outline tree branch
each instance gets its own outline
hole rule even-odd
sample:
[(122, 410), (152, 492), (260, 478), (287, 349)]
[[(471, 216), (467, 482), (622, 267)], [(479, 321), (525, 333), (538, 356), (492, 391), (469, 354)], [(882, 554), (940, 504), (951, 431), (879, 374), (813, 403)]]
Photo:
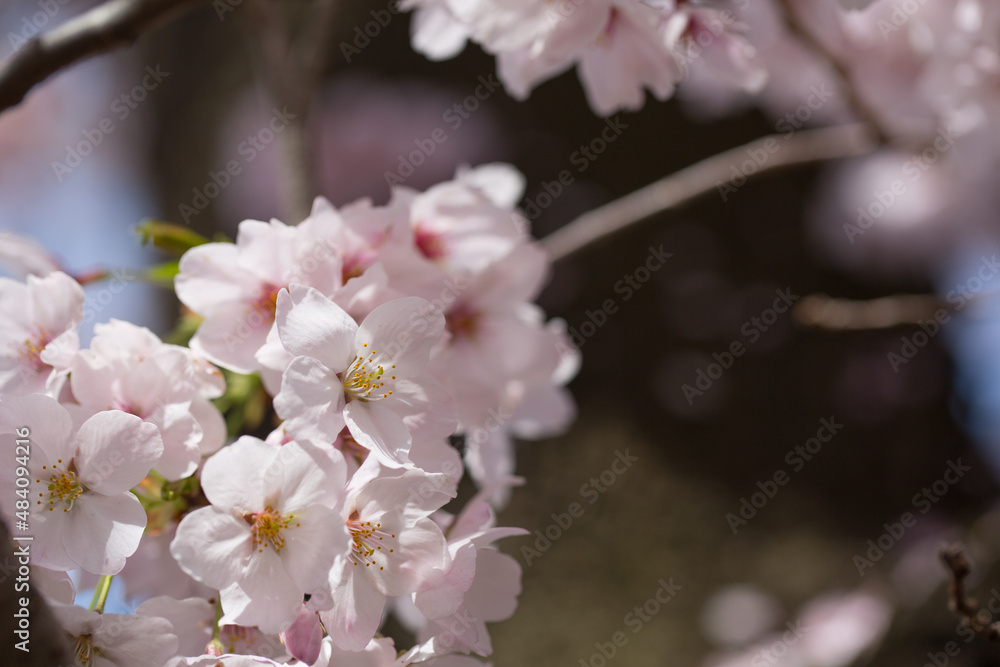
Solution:
[(836, 331), (884, 329), (904, 325), (915, 325), (927, 320), (933, 320), (940, 309), (950, 310), (950, 306), (938, 296), (927, 294), (900, 294), (862, 301), (829, 297), (824, 294), (805, 295), (793, 308), (793, 318), (797, 325)]
[(941, 546), (939, 556), (949, 572), (950, 578), (948, 591), (949, 595), (948, 608), (961, 617), (963, 625), (971, 628), (977, 633), (985, 636), (992, 641), (1000, 641), (1000, 622), (990, 623), (991, 615), (987, 614), (985, 609), (980, 609), (976, 600), (967, 596), (964, 584), (965, 578), (970, 574), (971, 568), (963, 549), (960, 545)]
[(18, 51), (0, 64), (0, 112), (20, 103), (32, 88), (57, 72), (79, 61), (133, 44), (140, 35), (170, 20), (180, 14), (209, 0), (110, 0), (52, 30), (31, 39)]
[[(541, 240), (553, 261), (563, 258), (604, 237), (662, 211), (677, 207), (720, 186), (731, 183), (738, 174), (733, 173), (732, 166), (747, 159), (747, 151), (763, 151), (769, 157), (758, 169), (757, 174), (792, 165), (867, 154), (878, 146), (865, 123), (801, 131), (793, 135), (770, 135), (703, 160), (585, 214)], [(776, 141), (779, 150), (773, 150)]]

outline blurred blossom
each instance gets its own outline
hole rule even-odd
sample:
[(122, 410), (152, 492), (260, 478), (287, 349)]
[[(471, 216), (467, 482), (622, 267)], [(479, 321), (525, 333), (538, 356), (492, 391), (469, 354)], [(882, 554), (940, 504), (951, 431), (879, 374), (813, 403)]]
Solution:
[(741, 645), (756, 639), (766, 632), (772, 630), (777, 623), (781, 613), (781, 606), (773, 596), (754, 586), (745, 584), (740, 584), (727, 587), (714, 594), (705, 604), (701, 616), (702, 630), (709, 639), (717, 644), (726, 644)]
[(785, 667), (844, 667), (853, 663), (865, 652), (878, 646), (889, 626), (894, 611), (885, 599), (875, 594), (859, 591), (845, 594), (828, 594), (809, 603), (798, 616), (788, 621), (784, 629), (764, 638), (746, 650), (710, 655), (702, 667), (732, 667), (763, 664)]

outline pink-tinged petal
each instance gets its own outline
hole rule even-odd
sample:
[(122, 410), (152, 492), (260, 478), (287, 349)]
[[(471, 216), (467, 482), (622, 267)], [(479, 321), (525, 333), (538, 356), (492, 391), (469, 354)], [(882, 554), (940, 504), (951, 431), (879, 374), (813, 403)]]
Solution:
[(420, 381), (400, 380), (395, 383), (393, 395), (379, 403), (402, 417), (404, 424), (414, 440), (428, 440), (445, 439), (456, 431), (458, 424), (456, 404), (452, 395), (445, 387), (431, 377), (422, 377)]
[(383, 464), (392, 467), (408, 467), (412, 465), (407, 454), (411, 443), (411, 436), (400, 416), (391, 410), (380, 405), (378, 401), (352, 401), (345, 406), (343, 416), (353, 438), (362, 446), (373, 452)]
[(403, 595), (412, 593), (418, 590), (431, 580), (447, 564), (447, 547), (445, 539), (440, 529), (432, 520), (424, 518), (412, 523), (408, 521), (406, 526), (397, 533), (398, 557), (386, 559), (385, 570), (379, 572), (388, 595)]
[(227, 509), (234, 509), (241, 513), (258, 512), (264, 510), (265, 500), (263, 494), (263, 473), (278, 455), (280, 448), (276, 445), (262, 441), (251, 436), (243, 436), (229, 446), (222, 449), (205, 462), (202, 473), (201, 484), (205, 495), (214, 506)]
[(290, 513), (313, 504), (320, 504), (330, 508), (339, 507), (346, 480), (346, 466), (343, 455), (337, 450), (327, 447), (322, 448), (307, 442), (290, 442), (280, 448), (275, 458), (264, 473), (265, 485), (264, 496), (277, 496), (276, 509), (284, 513)]
[[(16, 434), (19, 429), (27, 427), (29, 432), (30, 447), (44, 450), (50, 462), (61, 458), (67, 462), (73, 457), (74, 451), (72, 440), (73, 425), (69, 413), (56, 400), (46, 396), (36, 394), (22, 397), (7, 396), (0, 399), (0, 435)], [(9, 451), (13, 452), (13, 441)]]
[(413, 48), (424, 55), (429, 59), (435, 61), (449, 59), (459, 54), (464, 48), (469, 35), (466, 27), (454, 19), (448, 11), (434, 6), (420, 7), (414, 14), (411, 29)]
[(282, 381), (282, 388), (273, 401), (277, 414), (286, 420), (285, 430), (295, 438), (309, 440), (316, 443), (333, 442), (345, 425), (343, 414), (344, 406), (344, 392), (342, 383), (333, 371), (318, 360), (307, 357), (295, 357), (285, 371)]
[(259, 366), (254, 355), (264, 345), (268, 333), (273, 323), (273, 313), (268, 305), (252, 301), (227, 303), (218, 307), (215, 313), (204, 320), (190, 343), (191, 349), (219, 365), (235, 372), (247, 374), (256, 371)]
[[(396, 662), (396, 652), (392, 638), (372, 638), (362, 651), (353, 651), (343, 650), (336, 646), (330, 637), (323, 641), (320, 657), (313, 667), (338, 667), (346, 665), (353, 667), (391, 667), (398, 664), (409, 664)], [(483, 667), (483, 663), (479, 663), (479, 667)]]
[(54, 338), (46, 344), (39, 357), (43, 363), (58, 369), (68, 369), (79, 350), (79, 334), (75, 328), (66, 331)]
[(401, 378), (409, 378), (422, 371), (428, 361), (431, 350), (442, 338), (445, 327), (444, 315), (427, 300), (417, 297), (407, 297), (390, 301), (375, 308), (362, 322), (355, 338), (355, 351), (366, 358), (372, 356), (371, 365), (381, 365), (387, 371), (394, 365), (393, 373)]
[(523, 485), (525, 481), (522, 477), (502, 477), (484, 487), (470, 500), (466, 504), (449, 529), (448, 534), (449, 541), (454, 542), (468, 537), (494, 525), (495, 519), (495, 513), (489, 502), (496, 492), (504, 488)]
[(131, 493), (120, 493), (109, 497), (93, 493), (85, 493), (76, 499), (68, 515), (72, 517), (62, 538), (68, 554), (84, 570), (97, 574), (116, 574), (124, 567), (126, 559), (137, 549), (146, 524), (146, 514), (139, 500)]
[(69, 605), (73, 604), (76, 594), (76, 588), (68, 572), (52, 570), (38, 566), (33, 566), (31, 572), (32, 584), (37, 587), (48, 601)]
[[(162, 618), (131, 615), (103, 614), (101, 627), (93, 634), (94, 645), (100, 650), (99, 655), (116, 667), (160, 667), (178, 651), (178, 637), (173, 633), (170, 622)], [(95, 661), (93, 667), (101, 667), (99, 661)]]
[(561, 435), (576, 418), (576, 405), (570, 393), (562, 387), (544, 384), (525, 396), (516, 410), (510, 426), (513, 434), (521, 439), (541, 439)]
[(279, 555), (272, 548), (266, 547), (252, 554), (240, 579), (222, 591), (222, 604), (226, 622), (239, 625), (256, 626), (264, 633), (275, 634), (283, 631), (291, 625), (302, 605), (303, 592), (290, 577)]
[(363, 567), (345, 559), (339, 562), (340, 571), (334, 571), (333, 577), (339, 581), (334, 590), (334, 605), (332, 609), (320, 614), (322, 620), (333, 641), (339, 648), (349, 651), (362, 651), (375, 634), (380, 624), (386, 598), (385, 594), (378, 590), (363, 572), (359, 571)]
[(204, 651), (212, 636), (212, 627), (215, 621), (214, 605), (203, 598), (194, 597), (180, 600), (167, 596), (160, 596), (147, 599), (135, 609), (136, 615), (165, 619), (172, 625), (171, 632), (177, 636), (179, 641), (177, 652), (181, 655), (196, 655)]
[(31, 296), (31, 306), (34, 323), (54, 337), (68, 328), (80, 322), (83, 316), (84, 293), (82, 287), (65, 273), (55, 272), (43, 278), (32, 276), (27, 277), (28, 290)]
[(521, 591), (521, 568), (517, 560), (506, 554), (490, 549), (479, 549), (477, 557), (477, 575), (466, 597), (466, 605), (477, 618), (487, 622), (503, 621), (513, 615), (517, 605), (517, 597)]
[(212, 507), (205, 507), (188, 514), (180, 522), (170, 548), (170, 553), (185, 573), (212, 588), (221, 589), (230, 585), (242, 575), (253, 553), (251, 528), (237, 515)]
[(238, 266), (239, 252), (233, 243), (209, 243), (188, 250), (179, 261), (179, 273), (175, 280), (175, 289), (181, 302), (193, 311), (204, 317), (214, 316), (222, 305), (252, 299), (261, 287), (261, 280)]
[(96, 414), (82, 424), (74, 441), (77, 452), (75, 460), (79, 476), (85, 485), (97, 493), (109, 495), (125, 492), (140, 483), (163, 454), (163, 443), (158, 427), (135, 416), (118, 411), (109, 411)]
[(335, 372), (339, 372), (347, 368), (353, 357), (353, 344), (358, 325), (349, 314), (315, 289), (301, 285), (291, 285), (288, 291), (283, 290), (278, 294), (276, 316), (276, 322), (281, 343), (293, 356), (305, 356), (318, 359)]
[(470, 544), (466, 544), (457, 550), (448, 569), (439, 580), (435, 581), (429, 588), (416, 592), (414, 602), (423, 615), (431, 619), (446, 617), (456, 613), (461, 605), (465, 594), (472, 585), (476, 570), (476, 547)]
[(206, 397), (195, 397), (191, 402), (190, 408), (191, 414), (197, 422), (202, 432), (202, 437), (198, 444), (198, 448), (201, 455), (206, 455), (214, 453), (224, 444), (227, 434), (225, 421), (221, 413)]
[(349, 535), (345, 525), (339, 514), (333, 510), (321, 505), (313, 505), (302, 509), (292, 515), (292, 524), (282, 531), (282, 536), (286, 539), (287, 545), (280, 554), (284, 567), (300, 589), (306, 592), (311, 592), (327, 585), (329, 573), (336, 557), (349, 549)]
[(71, 366), (70, 383), (74, 396), (80, 404), (93, 410), (104, 410), (116, 407), (116, 400), (113, 391), (117, 378), (117, 373), (110, 361), (96, 354), (90, 350), (83, 350), (75, 357)]
[(64, 540), (70, 526), (76, 519), (67, 512), (57, 511), (44, 512), (44, 517), (33, 515), (31, 524), (34, 534), (34, 539), (31, 546), (32, 564), (55, 570), (66, 571), (78, 568), (79, 564), (69, 555)]
[(322, 627), (317, 613), (309, 610), (302, 606), (294, 622), (283, 634), (283, 641), (293, 657), (309, 665), (314, 665), (319, 659), (323, 635)]
[(157, 425), (163, 438), (164, 452), (154, 468), (170, 482), (187, 477), (194, 473), (201, 458), (201, 453), (198, 446), (202, 436), (200, 428), (190, 411), (189, 403), (169, 403), (146, 417), (149, 422)]

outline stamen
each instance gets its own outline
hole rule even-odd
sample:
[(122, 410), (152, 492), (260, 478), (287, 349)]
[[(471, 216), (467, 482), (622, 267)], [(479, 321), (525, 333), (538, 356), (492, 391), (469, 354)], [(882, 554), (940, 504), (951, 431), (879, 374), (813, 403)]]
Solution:
[(394, 552), (394, 548), (384, 549), (386, 537), (393, 541), (397, 535), (393, 533), (387, 533), (381, 530), (381, 523), (362, 522), (356, 509), (350, 516), (346, 523), (353, 540), (351, 549), (350, 558), (355, 566), (362, 562), (367, 568), (376, 565), (381, 572), (385, 567), (377, 562), (375, 556), (381, 553), (385, 559), (386, 555)]
[[(270, 546), (275, 552), (280, 554), (286, 543), (280, 532), (289, 527), (294, 519), (293, 515), (282, 515), (269, 506), (262, 512), (245, 515), (244, 518), (251, 527), (253, 546), (259, 552), (263, 552), (265, 547)], [(296, 528), (301, 524), (295, 523)]]

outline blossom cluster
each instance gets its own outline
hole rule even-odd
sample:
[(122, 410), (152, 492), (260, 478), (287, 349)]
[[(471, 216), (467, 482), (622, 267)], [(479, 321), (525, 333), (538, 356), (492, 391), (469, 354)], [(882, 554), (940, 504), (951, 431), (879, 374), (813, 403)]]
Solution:
[[(118, 320), (96, 325), (88, 349), (79, 349), (84, 293), (74, 278), (48, 265), (22, 282), (0, 278), (0, 441), (13, 453), (15, 440), (28, 440), (31, 489), (17, 487), (14, 468), (0, 466), (0, 508), (10, 525), (31, 526), (33, 579), (53, 605), (76, 650), (78, 664), (129, 667), (248, 665), (475, 665), (492, 651), (486, 623), (508, 618), (515, 610), (521, 573), (518, 562), (494, 548), (497, 540), (527, 531), (497, 526), (495, 512), (516, 485), (513, 438), (540, 438), (560, 432), (574, 418), (574, 407), (565, 387), (579, 363), (559, 321), (548, 322), (534, 301), (546, 277), (548, 261), (514, 206), (524, 190), (522, 176), (507, 165), (462, 169), (455, 179), (422, 192), (397, 187), (385, 207), (364, 200), (337, 209), (321, 198), (300, 225), (244, 220), (235, 241), (198, 244), (181, 256), (175, 282), (178, 298), (199, 324), (187, 347), (165, 343), (149, 330)], [(258, 374), (273, 403), (275, 429), (263, 438), (243, 434), (231, 441), (216, 403), (228, 389), (221, 368), (233, 374)], [(66, 572), (78, 569), (89, 575), (121, 575), (130, 598), (144, 601), (130, 616), (74, 607), (75, 585)], [(388, 612), (416, 637), (414, 647), (400, 647), (378, 633)], [(452, 507), (465, 471), (480, 489), (461, 507)]]
[(731, 9), (681, 0), (557, 0), (404, 0), (403, 6), (415, 10), (412, 28), (412, 46), (431, 59), (440, 60), (456, 56), (470, 40), (497, 57), (498, 75), (511, 95), (524, 100), (535, 86), (577, 65), (591, 107), (602, 116), (620, 109), (636, 110), (643, 105), (645, 87), (659, 100), (669, 99), (694, 62), (704, 62), (719, 78), (751, 93), (761, 90), (768, 77), (749, 41), (743, 35), (744, 27)]

